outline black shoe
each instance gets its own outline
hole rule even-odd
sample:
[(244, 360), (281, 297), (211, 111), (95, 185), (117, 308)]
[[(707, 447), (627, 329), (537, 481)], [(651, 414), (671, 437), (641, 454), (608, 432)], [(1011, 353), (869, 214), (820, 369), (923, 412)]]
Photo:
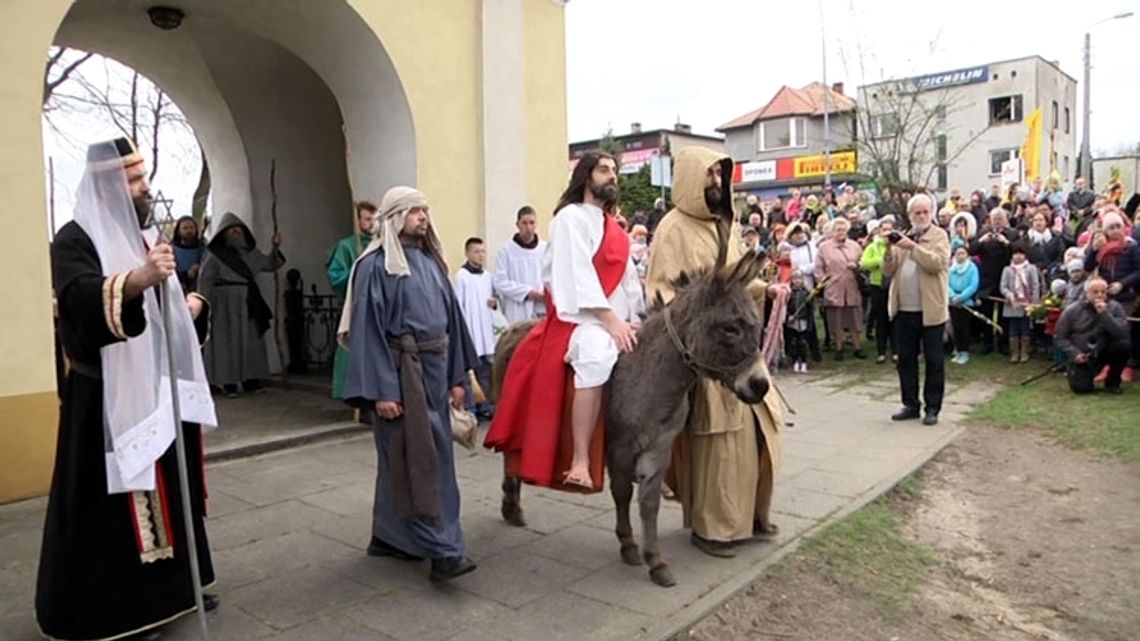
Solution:
[(405, 561), (420, 561), (424, 558), (409, 554), (373, 536), (367, 549), (367, 555), (375, 557), (389, 557)]
[(158, 641), (163, 638), (163, 633), (160, 627), (155, 629), (147, 630), (125, 638), (124, 641)]
[(816, 363), (822, 363), (822, 353), (819, 351), (811, 351), (811, 360)]
[(1112, 386), (1114, 387), (1105, 386), (1104, 391), (1110, 394), (1116, 395), (1120, 395), (1124, 392), (1120, 386)]
[(236, 398), (239, 396), (238, 389), (237, 385), (224, 385), (223, 388), (224, 394), (226, 398)]
[(844, 360), (844, 352), (842, 351), (836, 351), (834, 354), (834, 359), (836, 362), (840, 362)]
[(892, 415), (891, 418), (894, 421), (900, 421), (918, 419), (920, 416), (920, 410), (915, 407), (903, 407), (900, 411)]
[(720, 558), (732, 558), (736, 556), (735, 544), (729, 542), (725, 542), (710, 540), (693, 533), (691, 536), (691, 542), (699, 549), (709, 555)]
[(206, 612), (211, 612), (217, 609), (220, 604), (220, 596), (213, 594), (205, 593), (203, 596), (203, 607)]
[(456, 557), (436, 559), (432, 559), (431, 565), (430, 580), (443, 581), (452, 579), (474, 571), (477, 568), (477, 564), (467, 557)]
[(938, 421), (938, 411), (927, 411), (924, 416), (922, 420), (922, 424), (928, 426), (932, 426), (937, 425)]
[(853, 354), (855, 358), (861, 360), (865, 360), (867, 357), (865, 353), (862, 349), (856, 349)]

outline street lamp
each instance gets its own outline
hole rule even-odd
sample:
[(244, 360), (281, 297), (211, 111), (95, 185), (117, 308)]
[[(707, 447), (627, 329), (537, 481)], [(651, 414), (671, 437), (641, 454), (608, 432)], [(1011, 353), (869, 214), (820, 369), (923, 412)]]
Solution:
[(1127, 18), (1133, 15), (1132, 11), (1128, 11), (1101, 20), (1091, 24), (1087, 28), (1084, 38), (1084, 68), (1083, 123), (1083, 139), (1078, 161), (1079, 169), (1078, 175), (1086, 178), (1090, 189), (1094, 188), (1089, 132), (1091, 111), (1090, 106), (1091, 47), (1091, 38), (1089, 30), (1097, 25), (1114, 20)]

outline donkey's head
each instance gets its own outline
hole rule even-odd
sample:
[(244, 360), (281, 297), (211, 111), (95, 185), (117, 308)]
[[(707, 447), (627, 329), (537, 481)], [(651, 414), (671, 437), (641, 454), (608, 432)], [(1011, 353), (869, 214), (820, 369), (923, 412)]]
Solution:
[(754, 404), (761, 401), (769, 389), (768, 375), (761, 353), (763, 319), (748, 286), (761, 274), (766, 259), (750, 253), (734, 264), (725, 265), (723, 256), (719, 257), (716, 267), (691, 275), (683, 273), (676, 279), (677, 293), (666, 312), (670, 328), (690, 366), (703, 376), (717, 381), (732, 391), (745, 403)]

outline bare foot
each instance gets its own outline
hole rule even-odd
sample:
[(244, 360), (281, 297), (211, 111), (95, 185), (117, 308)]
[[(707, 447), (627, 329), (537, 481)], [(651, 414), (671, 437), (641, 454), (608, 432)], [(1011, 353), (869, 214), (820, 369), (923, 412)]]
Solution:
[(592, 489), (594, 485), (587, 465), (572, 465), (569, 471), (564, 474), (563, 483), (571, 485), (575, 485), (586, 488)]
[(666, 499), (674, 499), (676, 498), (675, 494), (668, 484), (663, 481), (661, 483), (661, 489), (660, 489), (662, 497)]

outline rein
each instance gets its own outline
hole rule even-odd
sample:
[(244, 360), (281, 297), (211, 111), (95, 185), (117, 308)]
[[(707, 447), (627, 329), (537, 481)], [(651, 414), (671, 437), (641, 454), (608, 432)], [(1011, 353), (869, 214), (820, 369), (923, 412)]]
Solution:
[(695, 356), (684, 344), (673, 323), (671, 315), (671, 306), (666, 305), (663, 309), (663, 316), (667, 332), (675, 348), (681, 356), (684, 363), (691, 369), (699, 374), (703, 374), (710, 378), (715, 378), (720, 375), (736, 375), (745, 369), (755, 357), (750, 355), (733, 365), (726, 367), (720, 367), (709, 365), (698, 360)]

